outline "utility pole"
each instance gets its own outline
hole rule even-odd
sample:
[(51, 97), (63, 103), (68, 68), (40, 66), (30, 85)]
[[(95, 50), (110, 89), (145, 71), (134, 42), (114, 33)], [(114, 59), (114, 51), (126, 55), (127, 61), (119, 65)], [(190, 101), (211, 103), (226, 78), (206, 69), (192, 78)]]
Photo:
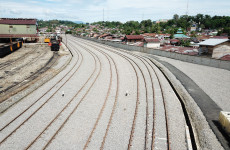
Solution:
[(189, 0), (187, 0), (187, 6), (186, 15), (188, 15), (188, 10), (189, 4)]
[(103, 9), (103, 23), (104, 21), (104, 7)]
[(66, 42), (66, 46), (68, 49), (67, 42), (67, 37), (65, 32)]

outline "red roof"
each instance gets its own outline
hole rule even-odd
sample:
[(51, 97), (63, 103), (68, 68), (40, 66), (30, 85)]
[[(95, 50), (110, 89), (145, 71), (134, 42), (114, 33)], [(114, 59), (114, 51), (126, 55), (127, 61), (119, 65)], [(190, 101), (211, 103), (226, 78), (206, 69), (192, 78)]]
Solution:
[(0, 34), (0, 38), (15, 38), (28, 37), (40, 37), (36, 34)]
[(126, 35), (125, 37), (129, 40), (141, 40), (145, 38), (141, 35)]
[(0, 24), (4, 24), (17, 25), (36, 25), (37, 21), (36, 19), (23, 19), (17, 18), (19, 19), (11, 18), (0, 18)]
[(146, 39), (144, 40), (148, 43), (155, 43), (160, 42), (159, 39)]

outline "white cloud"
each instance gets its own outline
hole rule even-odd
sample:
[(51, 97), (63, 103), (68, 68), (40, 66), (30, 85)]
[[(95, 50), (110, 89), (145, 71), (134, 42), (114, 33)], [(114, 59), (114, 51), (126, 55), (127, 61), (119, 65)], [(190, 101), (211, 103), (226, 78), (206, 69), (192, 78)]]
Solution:
[[(154, 20), (163, 19), (170, 19), (175, 14), (183, 15), (186, 12), (187, 0), (115, 0), (64, 0), (26, 0), (18, 1), (14, 0), (4, 1), (2, 0), (1, 5), (1, 17), (21, 17), (26, 18), (26, 17), (42, 19), (51, 19), (74, 20), (79, 20), (87, 22), (99, 21), (103, 19), (103, 8), (104, 10), (104, 19), (110, 21), (115, 20), (124, 22), (125, 21), (133, 20), (150, 19)], [(196, 15), (197, 13), (201, 13), (213, 15), (224, 15), (229, 16), (230, 14), (229, 10), (230, 4), (227, 0), (223, 3), (218, 3), (213, 0), (207, 0), (201, 1), (195, 0), (189, 4), (189, 15)]]
[(19, 14), (23, 13), (19, 10), (15, 9), (12, 9), (8, 11), (12, 14)]

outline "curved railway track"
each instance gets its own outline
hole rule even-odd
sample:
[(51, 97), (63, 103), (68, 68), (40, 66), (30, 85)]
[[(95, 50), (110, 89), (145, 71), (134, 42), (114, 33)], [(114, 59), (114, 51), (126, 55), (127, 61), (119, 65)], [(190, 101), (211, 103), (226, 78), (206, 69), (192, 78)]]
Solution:
[[(78, 103), (71, 112), (61, 125), (58, 129), (58, 130), (55, 131), (54, 135), (50, 138), (46, 144), (42, 149), (46, 149), (58, 133), (64, 126), (67, 121), (68, 121), (71, 116), (76, 110), (81, 103), (89, 92), (97, 80), (101, 72), (101, 62), (97, 55), (93, 55), (95, 54), (87, 50), (91, 55), (92, 56), (93, 56), (95, 64), (98, 59), (99, 65), (99, 71), (96, 76), (96, 77), (93, 81), (93, 82), (88, 89), (84, 95), (80, 100)], [(26, 149), (28, 149), (41, 135), (57, 118), (68, 106), (76, 97), (82, 90), (93, 76), (96, 72), (98, 66), (96, 65), (95, 66), (94, 70), (88, 79), (79, 91), (74, 95), (69, 102), (62, 110), (50, 123), (42, 132)]]
[[(156, 72), (152, 65), (152, 63), (151, 61), (150, 63), (148, 58), (137, 55), (134, 54), (126, 51), (121, 51), (123, 50), (115, 49), (120, 52), (125, 53), (139, 59), (144, 65), (147, 69), (149, 74), (151, 77), (152, 90), (154, 91), (152, 76), (151, 76), (149, 67), (147, 67), (147, 63), (151, 68), (151, 70), (153, 70), (156, 76), (160, 86), (162, 92), (161, 92), (163, 99), (165, 113), (166, 119), (165, 117), (166, 122), (167, 138), (167, 148), (170, 149), (170, 143), (168, 123), (167, 112), (163, 91), (159, 77)], [(115, 51), (109, 47), (108, 46), (104, 46), (97, 44), (98, 47), (105, 49), (105, 47), (110, 49), (109, 51), (110, 51), (117, 54), (126, 59), (128, 59), (134, 63), (138, 67), (141, 72), (142, 75), (144, 79), (146, 91), (146, 96), (148, 95), (148, 91), (146, 87), (146, 83), (143, 71), (142, 70), (136, 62), (124, 55)], [(137, 116), (138, 103), (135, 105), (137, 106), (135, 111), (134, 120), (132, 127), (131, 133), (130, 136), (130, 140), (128, 145), (128, 149), (132, 148), (130, 147), (131, 145), (134, 131), (135, 125), (136, 116)], [(148, 97), (146, 97), (146, 105), (147, 103), (146, 110), (146, 138), (144, 150), (145, 149), (148, 148), (145, 146), (149, 143), (147, 143), (148, 129), (148, 103), (147, 101)], [(152, 136), (151, 148), (154, 149), (154, 140), (155, 134), (154, 129), (153, 127)], [(154, 99), (153, 103), (155, 108), (155, 98), (152, 99)], [(91, 46), (95, 48), (95, 46), (92, 46), (91, 44)], [(82, 41), (84, 42), (84, 40), (80, 40)], [(88, 44), (89, 43), (84, 43), (86, 44)], [(137, 71), (136, 74), (137, 76)], [(155, 112), (154, 115), (155, 117)], [(154, 128), (154, 125), (153, 126)]]
[[(76, 52), (77, 56), (78, 56), (78, 60), (77, 61), (69, 71), (55, 84), (48, 90), (36, 100), (23, 111), (20, 113), (9, 122), (2, 127), (1, 126), (0, 132), (4, 130), (6, 128), (11, 124), (25, 113), (37, 103), (46, 95), (55, 87), (65, 78), (66, 78), (66, 77), (74, 68), (78, 64), (79, 56), (78, 52)], [(8, 135), (2, 140), (0, 141), (0, 145), (6, 140), (15, 132), (26, 122), (37, 112), (54, 96), (70, 79), (78, 70), (80, 68), (82, 61), (82, 59), (80, 63), (80, 64), (71, 76), (68, 78), (67, 79), (52, 95), (37, 109), (27, 118), (17, 127)], [(83, 57), (82, 58), (83, 60)]]
[[(49, 101), (54, 101), (54, 97), (60, 93), (64, 86), (72, 84), (71, 81), (76, 76), (83, 64), (87, 64), (86, 58), (91, 60), (91, 69), (89, 73), (82, 84), (80, 85), (78, 90), (72, 90), (73, 94), (67, 98), (65, 102), (55, 112), (52, 116), (48, 117), (48, 119), (41, 128), (39, 128), (35, 135), (25, 144), (23, 149), (34, 149), (39, 144), (39, 149), (49, 149), (51, 145), (54, 146), (54, 139), (60, 138), (59, 133), (65, 129), (66, 125), (79, 108), (84, 109), (81, 104), (89, 100), (85, 97), (92, 91), (94, 86), (96, 87), (96, 83), (100, 84), (102, 80), (101, 78), (99, 83), (99, 77), (102, 78), (103, 70), (108, 70), (108, 83), (105, 81), (104, 91), (105, 95), (97, 109), (97, 113), (92, 116), (95, 120), (90, 122), (92, 126), (88, 132), (87, 130), (87, 137), (84, 137), (84, 142), (82, 146), (84, 150), (90, 147), (92, 139), (98, 135), (94, 133), (100, 131), (99, 121), (103, 120), (103, 115), (108, 115), (106, 122), (104, 122), (103, 134), (100, 139), (101, 140), (98, 144), (101, 150), (106, 149), (109, 143), (108, 137), (112, 135), (110, 132), (113, 127), (113, 123), (116, 121), (115, 117), (119, 104), (119, 96), (121, 95), (120, 74), (119, 66), (117, 60), (122, 59), (132, 71), (133, 79), (135, 83), (133, 83), (134, 87), (133, 89), (135, 93), (132, 103), (133, 114), (130, 114), (130, 130), (125, 131), (129, 134), (127, 144), (127, 149), (135, 149), (134, 145), (138, 145), (137, 141), (139, 137), (138, 130), (144, 130), (140, 133), (143, 137), (143, 149), (155, 149), (159, 145), (155, 140), (156, 135), (158, 135), (158, 130), (155, 129), (157, 119), (164, 119), (165, 124), (162, 128), (165, 132), (166, 141), (164, 149), (171, 150), (170, 141), (170, 131), (168, 125), (168, 115), (164, 92), (158, 70), (154, 65), (149, 58), (131, 53), (126, 51), (109, 47), (77, 38), (72, 37), (68, 39), (68, 46), (76, 59), (72, 66), (70, 66), (68, 71), (45, 92), (19, 113), (17, 114), (9, 121), (0, 126), (0, 132), (7, 132), (7, 135), (2, 136), (0, 139), (0, 148), (6, 141), (10, 140), (12, 135), (20, 129), (40, 112), (46, 110), (44, 107), (53, 104)], [(156, 92), (158, 87), (162, 98), (162, 105), (161, 107), (164, 112), (163, 118), (158, 118), (156, 110), (156, 103), (160, 100), (157, 96)], [(18, 125), (12, 129), (8, 130), (8, 127), (16, 123)], [(106, 114), (105, 108), (110, 109), (109, 114)], [(140, 118), (144, 118), (145, 122), (140, 122)]]

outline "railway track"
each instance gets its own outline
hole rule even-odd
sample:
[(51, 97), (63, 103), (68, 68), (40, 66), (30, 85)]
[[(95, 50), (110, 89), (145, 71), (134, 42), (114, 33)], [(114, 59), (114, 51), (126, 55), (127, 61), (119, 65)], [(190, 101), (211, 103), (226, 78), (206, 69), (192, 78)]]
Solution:
[(26, 53), (20, 57), (14, 60), (8, 61), (4, 63), (1, 63), (0, 66), (0, 70), (1, 70), (9, 66), (9, 65), (13, 65), (12, 64), (17, 62), (18, 61), (25, 59), (26, 57), (27, 56), (34, 53), (37, 49), (36, 47), (34, 50), (33, 48), (33, 50)]
[[(117, 61), (122, 59), (126, 64), (132, 74), (134, 95), (132, 95), (133, 99), (128, 103), (132, 103), (132, 109), (128, 111), (133, 113), (128, 115), (129, 129), (125, 131), (126, 149), (171, 149), (171, 144), (170, 130), (168, 126), (168, 119), (167, 105), (165, 101), (164, 89), (159, 75), (159, 71), (148, 58), (121, 50), (115, 49), (92, 42), (87, 42), (81, 39), (70, 37), (68, 42), (68, 46), (71, 50), (76, 61), (74, 63), (65, 74), (40, 96), (29, 105), (3, 125), (0, 126), (0, 148), (7, 148), (7, 144), (10, 144), (12, 140), (14, 141), (20, 132), (30, 124), (37, 123), (36, 118), (42, 119), (44, 123), (40, 126), (36, 125), (34, 129), (34, 135), (28, 140), (20, 145), (19, 149), (34, 149), (39, 147), (39, 149), (53, 149), (58, 139), (63, 138), (60, 133), (65, 133), (67, 129), (76, 134), (74, 130), (68, 129), (67, 123), (71, 122), (76, 114), (83, 117), (86, 110), (90, 111), (90, 108), (85, 108), (89, 98), (93, 91), (97, 91), (98, 84), (102, 82), (103, 75), (107, 71), (107, 79), (104, 86), (104, 94), (100, 104), (98, 104), (95, 113), (91, 114), (94, 119), (89, 121), (90, 126), (84, 135), (80, 135), (84, 139), (79, 146), (74, 148), (90, 149), (93, 147), (96, 149), (108, 149), (111, 143), (111, 139), (115, 128), (114, 123), (118, 120), (117, 116), (119, 112), (118, 108), (121, 107), (122, 94), (121, 73), (121, 64)], [(71, 87), (70, 84), (78, 84), (78, 89), (72, 89), (70, 94), (61, 99), (57, 97), (65, 87)], [(77, 79), (77, 78), (87, 74), (87, 78), (79, 84)], [(88, 73), (80, 74), (80, 71), (88, 69)], [(88, 60), (91, 60), (89, 68), (83, 68), (82, 66), (88, 66)], [(45, 114), (49, 107), (51, 109), (50, 114)], [(98, 142), (96, 147), (93, 146), (97, 140)], [(10, 109), (4, 113), (9, 113)], [(98, 134), (101, 130), (103, 134)], [(160, 111), (163, 115), (159, 116)], [(159, 127), (160, 123), (164, 123)], [(43, 118), (42, 114), (46, 115)], [(158, 140), (160, 136), (162, 139)], [(77, 143), (79, 141), (73, 140)], [(2, 120), (1, 115), (0, 120)]]
[[(149, 122), (148, 115), (149, 117), (148, 108), (148, 89), (147, 91), (145, 76), (142, 70), (136, 62), (126, 56), (123, 55), (119, 53), (115, 53), (127, 60), (133, 67), (133, 68), (135, 71), (137, 78), (137, 81), (140, 81), (138, 79), (139, 79), (138, 76), (137, 71), (136, 71), (134, 66), (132, 65), (131, 61), (136, 65), (141, 72), (142, 76), (143, 76), (144, 80), (146, 95), (146, 122), (145, 139), (145, 144), (144, 149), (147, 149), (147, 146), (145, 146), (149, 143), (146, 141), (150, 141), (148, 139), (149, 131), (148, 126)], [(131, 131), (130, 138), (128, 146), (128, 149), (130, 149), (132, 144), (132, 140), (134, 132), (136, 119), (137, 117), (138, 108), (139, 100), (137, 99), (137, 101), (136, 106), (135, 113), (133, 121), (132, 129)], [(151, 76), (150, 71), (146, 64), (144, 62), (144, 61), (140, 59), (142, 63), (146, 65), (145, 66), (148, 71), (149, 75), (150, 76)], [(137, 84), (137, 88), (138, 90), (139, 88), (139, 84)], [(151, 84), (152, 82), (152, 76), (151, 78)], [(139, 98), (139, 94), (138, 93), (138, 97), (136, 98)], [(136, 56), (134, 56), (137, 58), (140, 58)], [(139, 91), (139, 90), (136, 92), (139, 93)], [(102, 145), (101, 149), (102, 147), (103, 149), (103, 144)], [(104, 144), (105, 141), (103, 141)], [(150, 145), (149, 148), (151, 148)], [(95, 46), (94, 48), (96, 49)], [(152, 86), (153, 88), (153, 83)], [(85, 44), (87, 44), (86, 42)], [(138, 82), (136, 82), (138, 83), (140, 82)], [(105, 138), (103, 139), (105, 140)], [(105, 136), (106, 138), (106, 135)]]
[[(91, 55), (92, 56), (93, 56), (95, 64), (97, 64), (96, 61), (97, 59), (99, 62), (99, 67), (100, 69), (96, 76), (96, 77), (93, 81), (93, 82), (87, 90), (83, 97), (80, 100), (71, 112), (64, 121), (59, 128), (55, 132), (45, 145), (42, 149), (46, 149), (58, 133), (64, 126), (67, 121), (68, 121), (71, 116), (76, 110), (81, 103), (84, 99), (91, 89), (93, 85), (94, 85), (100, 74), (101, 70), (101, 63), (99, 58), (95, 55), (94, 54), (87, 50)], [(42, 132), (26, 149), (28, 149), (31, 145), (35, 143), (38, 138), (44, 133), (44, 131), (48, 129), (48, 128), (57, 118), (68, 106), (76, 97), (82, 90), (90, 80), (90, 78), (91, 80), (94, 74), (95, 76), (96, 71), (98, 66), (96, 65), (93, 72), (92, 73), (88, 79), (79, 91), (74, 95), (69, 102), (62, 110), (50, 123)]]
[[(36, 141), (44, 132), (58, 117), (68, 106), (74, 99), (85, 86), (89, 81), (95, 73), (98, 66), (96, 65), (95, 67), (95, 68), (93, 72), (84, 85), (77, 93), (69, 102), (62, 110), (61, 112), (56, 115), (56, 116), (48, 125), (37, 137), (37, 138), (32, 141), (27, 147), (26, 149), (29, 149)], [(10, 134), (0, 142), (0, 145), (6, 140), (19, 128), (27, 121), (47, 103), (46, 101), (42, 106), (38, 107), (40, 108), (38, 109), (28, 118)], [(78, 104), (74, 110), (76, 110), (77, 107), (87, 94), (92, 87), (96, 81), (101, 71), (101, 63), (98, 64), (100, 64), (100, 68), (99, 72), (98, 72), (96, 77), (90, 87), (87, 91), (84, 96)], [(64, 124), (69, 118), (74, 111), (67, 117), (67, 118), (64, 122), (62, 126), (60, 126), (60, 127), (53, 136), (54, 137), (63, 126)], [(96, 63), (96, 59), (99, 62), (100, 62), (99, 58), (95, 54), (95, 57), (92, 52), (88, 51), (93, 57), (95, 62), (95, 65)], [(46, 144), (44, 148), (46, 148), (52, 140), (54, 138), (51, 138), (49, 142)], [(8, 126), (5, 126), (2, 130), (6, 128)], [(8, 124), (8, 125), (13, 122), (13, 120)]]
[[(168, 130), (169, 130), (167, 123), (168, 125), (167, 111), (164, 98), (163, 89), (160, 83), (161, 83), (159, 78), (155, 70), (149, 61), (145, 58), (125, 51), (117, 50), (120, 52), (125, 53), (139, 59), (145, 66), (148, 71), (148, 72), (151, 77), (152, 91), (154, 89), (152, 76), (151, 76), (149, 67), (147, 67), (147, 63), (151, 68), (151, 70), (153, 70), (156, 76), (160, 86), (161, 92), (162, 90), (161, 94), (163, 99), (164, 105), (166, 126), (167, 138), (167, 149), (170, 149), (170, 143), (169, 134)], [(145, 145), (144, 149), (154, 149), (154, 140), (155, 134), (154, 129), (153, 127), (152, 135), (151, 139), (152, 137), (151, 148), (149, 145), (147, 148), (148, 142), (148, 138), (147, 138), (149, 134), (148, 131), (148, 114), (149, 116), (148, 109), (148, 105), (147, 98), (148, 100), (147, 94), (148, 96), (148, 91), (146, 87), (146, 83), (143, 71), (142, 70), (140, 66), (139, 68), (139, 65), (131, 59), (126, 56), (123, 55), (123, 54), (115, 52), (113, 50), (109, 50), (109, 51), (113, 51), (115, 53), (126, 59), (127, 59), (131, 60), (137, 67), (138, 65), (139, 70), (140, 70), (142, 75), (144, 79), (146, 91), (146, 105), (147, 103), (146, 110), (146, 130)], [(134, 119), (130, 136), (129, 144), (128, 145), (128, 149), (131, 149), (131, 145), (134, 132), (135, 124), (137, 113), (138, 105), (139, 101), (137, 101), (135, 115), (134, 114)], [(104, 47), (100, 45), (96, 45), (99, 47), (104, 49)], [(153, 101), (154, 105), (155, 107), (155, 101)], [(136, 71), (136, 74), (138, 77), (137, 73)], [(128, 62), (132, 63), (130, 61)], [(153, 98), (154, 100), (156, 99), (154, 98)], [(86, 42), (85, 44), (87, 44)], [(107, 46), (106, 48), (108, 48)], [(155, 114), (154, 115), (155, 117)]]
[[(48, 90), (36, 100), (23, 111), (20, 113), (9, 122), (2, 127), (0, 129), (0, 133), (3, 130), (17, 119), (21, 116), (33, 106), (38, 102), (47, 94), (56, 86), (71, 72), (78, 63), (79, 59), (78, 57), (78, 59), (70, 70), (57, 82)], [(54, 91), (56, 92), (44, 103), (47, 103), (50, 98), (56, 93), (57, 93), (60, 88), (66, 84), (66, 82), (71, 78), (68, 78), (67, 81), (66, 81), (60, 86), (58, 90)], [(79, 55), (77, 52), (77, 56), (79, 57)], [(80, 63), (81, 65), (82, 60)], [(80, 66), (79, 64), (78, 69)], [(43, 106), (42, 104), (41, 108)], [(73, 74), (72, 75), (73, 77)]]
[[(27, 66), (29, 65), (27, 64), (37, 63), (37, 61), (38, 61), (45, 55), (47, 54), (45, 53), (39, 53), (39, 55), (32, 59), (27, 62), (26, 64), (20, 65), (17, 67), (12, 69), (11, 71), (19, 70)], [(38, 71), (32, 74), (31, 76), (20, 82), (18, 82), (10, 86), (5, 89), (0, 91), (0, 93), (3, 93), (20, 84), (21, 86), (25, 81), (26, 80), (30, 80), (28, 79), (32, 78), (38, 74), (41, 70), (38, 70)], [(53, 55), (55, 55), (52, 59), (51, 61), (54, 60), (51, 64), (52, 65), (48, 64), (46, 65), (43, 69), (48, 66), (49, 67), (50, 67), (55, 63), (57, 59), (57, 55), (55, 54)], [(6, 67), (2, 67), (4, 68), (8, 67), (8, 65), (4, 66)], [(10, 74), (8, 75), (6, 76), (8, 77), (12, 75)], [(13, 61), (16, 62), (18, 61)]]
[[(1, 126), (0, 132), (1, 132), (11, 124), (24, 114), (36, 104), (44, 97), (66, 77), (74, 68), (75, 67), (77, 66), (79, 58), (81, 54), (76, 53), (78, 57), (78, 59), (70, 70), (55, 84), (48, 90), (36, 100), (23, 111), (17, 115), (9, 122), (2, 127)], [(37, 112), (54, 96), (61, 88), (62, 87), (68, 82), (73, 75), (77, 72), (81, 65), (82, 61), (82, 59), (80, 63), (80, 64), (72, 75), (69, 77), (67, 79), (50, 97), (28, 117), (18, 126), (9, 134), (2, 140), (1, 139), (0, 145), (5, 141), (15, 132), (25, 123)], [(83, 60), (83, 57), (82, 58)]]

